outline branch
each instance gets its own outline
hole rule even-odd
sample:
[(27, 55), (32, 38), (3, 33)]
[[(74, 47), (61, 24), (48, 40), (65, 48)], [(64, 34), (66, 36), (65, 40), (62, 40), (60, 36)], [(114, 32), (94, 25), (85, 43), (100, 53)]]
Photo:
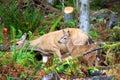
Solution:
[(97, 47), (99, 48), (92, 49), (87, 51), (83, 53), (83, 56), (88, 54), (94, 51), (99, 50), (104, 48), (101, 47)]

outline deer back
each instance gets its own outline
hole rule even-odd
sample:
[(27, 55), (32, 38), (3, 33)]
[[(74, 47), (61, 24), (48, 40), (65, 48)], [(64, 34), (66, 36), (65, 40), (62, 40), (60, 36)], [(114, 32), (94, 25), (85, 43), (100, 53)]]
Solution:
[[(58, 41), (63, 34), (63, 31), (62, 30), (58, 30), (58, 31), (51, 32), (39, 37), (39, 38), (29, 41), (31, 47), (36, 46), (37, 49), (41, 48), (42, 49), (48, 51), (53, 51), (54, 53), (54, 50), (59, 49), (61, 51), (66, 52), (66, 50), (67, 50), (65, 45), (63, 44), (59, 44)], [(69, 30), (71, 35), (72, 43), (73, 41), (74, 45), (82, 45), (86, 44), (89, 38), (89, 37), (86, 33), (81, 30), (77, 28), (67, 28), (63, 30), (68, 31)], [(22, 44), (17, 44), (20, 45), (25, 43), (20, 43)]]

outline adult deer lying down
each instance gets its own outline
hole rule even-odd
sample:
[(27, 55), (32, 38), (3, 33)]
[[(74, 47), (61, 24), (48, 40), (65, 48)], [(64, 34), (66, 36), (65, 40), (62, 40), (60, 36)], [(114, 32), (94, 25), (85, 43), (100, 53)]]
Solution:
[(74, 45), (72, 41), (72, 37), (70, 32), (68, 31), (70, 30), (66, 31), (63, 30), (63, 36), (61, 36), (61, 37), (58, 41), (58, 43), (63, 44), (65, 44), (70, 54), (69, 58), (75, 58), (81, 55), (83, 55), (82, 58), (82, 62), (83, 60), (86, 64), (86, 61), (88, 66), (93, 66), (93, 65), (97, 66), (98, 64), (98, 57), (100, 54), (100, 49), (101, 49), (98, 45), (94, 44), (84, 45)]
[[(66, 52), (67, 50), (66, 46), (63, 44), (59, 44), (58, 41), (63, 34), (63, 31), (62, 30), (58, 30), (58, 31), (51, 32), (39, 37), (39, 38), (29, 41), (29, 49), (32, 49), (30, 48), (35, 47), (34, 49), (35, 51), (39, 51), (43, 53), (42, 55), (45, 56), (47, 56), (51, 54), (51, 53), (53, 54), (57, 54), (57, 57), (58, 55), (61, 62), (61, 54), (62, 52)], [(63, 30), (68, 31), (68, 29), (71, 35), (71, 41), (72, 41), (74, 45), (84, 45), (88, 43), (90, 39), (89, 37), (86, 33), (81, 30), (77, 28), (68, 28)], [(17, 49), (20, 49), (22, 47), (24, 43), (27, 43), (25, 42), (26, 38), (26, 34), (22, 36), (21, 41), (17, 42)]]

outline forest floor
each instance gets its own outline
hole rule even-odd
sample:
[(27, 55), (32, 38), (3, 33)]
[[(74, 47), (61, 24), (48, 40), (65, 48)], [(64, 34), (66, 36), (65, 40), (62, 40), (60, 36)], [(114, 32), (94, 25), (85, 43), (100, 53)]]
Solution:
[[(63, 80), (70, 80), (68, 79), (73, 80), (73, 79), (76, 80), (84, 80), (82, 79), (88, 80), (92, 80), (96, 78), (96, 79), (105, 80), (111, 80), (110, 76), (114, 77), (113, 78), (112, 80), (120, 80), (120, 57), (119, 57), (120, 55), (114, 57), (114, 62), (107, 66), (100, 66), (97, 68), (98, 70), (102, 69), (102, 73), (97, 75), (97, 73), (95, 73), (97, 77), (97, 78), (90, 74), (91, 73), (86, 72), (82, 72), (80, 76), (77, 72), (76, 74), (74, 73), (70, 73), (70, 75), (68, 71), (68, 73), (62, 72), (58, 72), (50, 73), (46, 73), (45, 69), (41, 67), (39, 67), (39, 68), (35, 73), (35, 66), (32, 65), (28, 67), (26, 67), (16, 62), (12, 61), (11, 56), (12, 56), (10, 52), (6, 52), (6, 53), (5, 57), (7, 58), (6, 62), (9, 63), (3, 66), (0, 66), (0, 79), (2, 80), (6, 80), (6, 76), (12, 76), (7, 78), (7, 79), (11, 79), (18, 80), (20, 79), (20, 76), (22, 80), (28, 80), (32, 79), (35, 80), (39, 80), (41, 78), (46, 76), (47, 77), (46, 79), (47, 80), (48, 77), (49, 78), (51, 78), (52, 75), (52, 79), (50, 80), (54, 79), (53, 80), (59, 80), (59, 79)], [(110, 37), (112, 36), (111, 31), (114, 31), (110, 29), (110, 30), (104, 28), (106, 27), (99, 27), (99, 29), (97, 29), (97, 30), (99, 34), (97, 41), (100, 42), (107, 42)], [(0, 57), (0, 62), (3, 62), (4, 60), (4, 58), (2, 57)], [(88, 68), (86, 65), (85, 69), (83, 66), (83, 70), (84, 69), (88, 71)], [(49, 65), (48, 63), (49, 67), (51, 67), (50, 64)], [(114, 53), (114, 52), (115, 51), (111, 52)], [(55, 79), (57, 77), (58, 79)], [(40, 61), (35, 61), (38, 62)], [(52, 71), (47, 71), (50, 72)], [(81, 79), (80, 77), (81, 75)], [(94, 72), (94, 69), (93, 70)], [(32, 75), (34, 76), (31, 76)]]

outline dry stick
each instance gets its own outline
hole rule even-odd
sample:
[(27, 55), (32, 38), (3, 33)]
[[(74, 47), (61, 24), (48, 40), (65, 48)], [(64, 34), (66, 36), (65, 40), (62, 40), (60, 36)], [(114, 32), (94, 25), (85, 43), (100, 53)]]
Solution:
[(88, 51), (83, 53), (83, 56), (88, 54), (89, 53), (90, 53), (97, 50), (104, 49), (101, 47), (99, 47), (94, 49), (88, 50)]

